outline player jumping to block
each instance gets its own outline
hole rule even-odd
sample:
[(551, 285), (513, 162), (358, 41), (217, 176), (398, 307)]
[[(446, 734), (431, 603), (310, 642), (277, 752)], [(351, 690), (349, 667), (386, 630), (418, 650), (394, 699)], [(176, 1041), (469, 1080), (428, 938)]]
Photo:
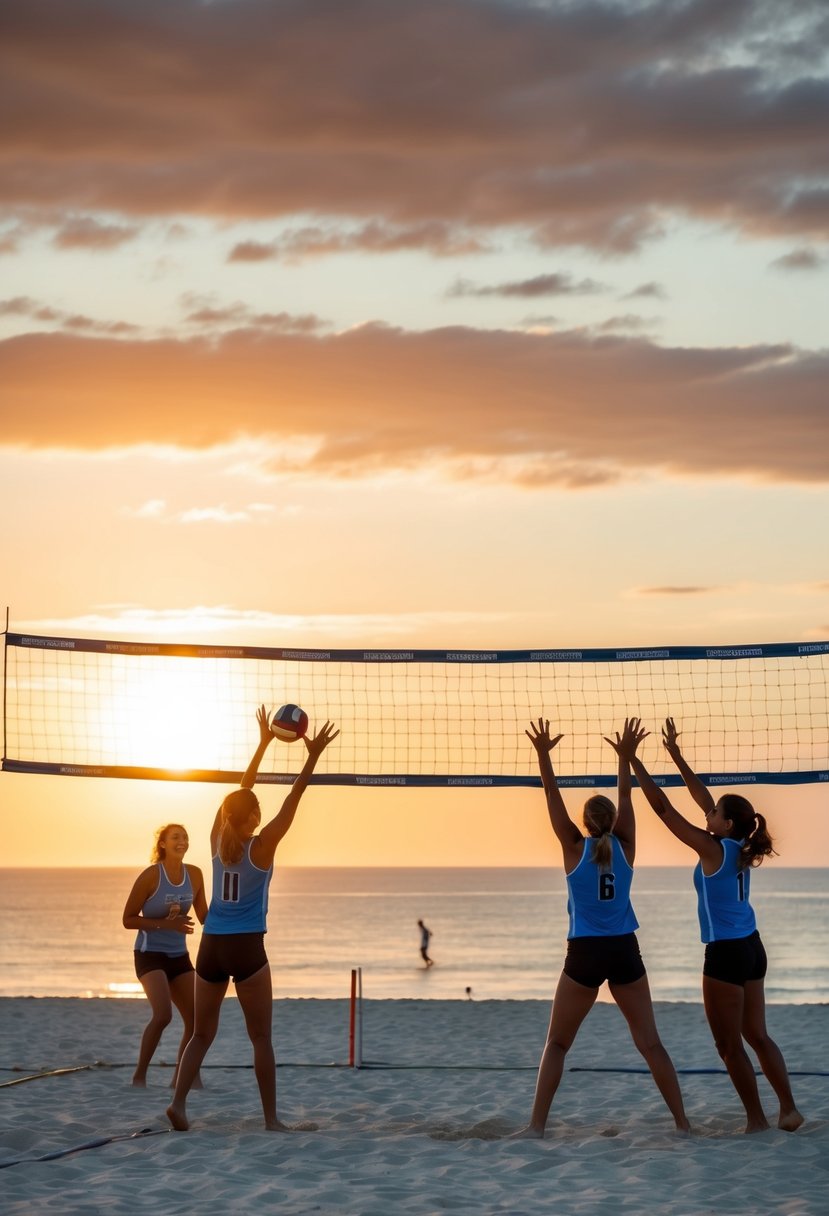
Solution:
[(761, 1104), (754, 1069), (743, 1045), (743, 1039), (755, 1050), (763, 1072), (779, 1100), (778, 1128), (794, 1132), (804, 1120), (795, 1105), (783, 1054), (766, 1031), (764, 988), (766, 956), (749, 899), (751, 870), (774, 851), (765, 820), (742, 795), (724, 794), (716, 801), (682, 756), (674, 720), (668, 717), (662, 731), (663, 743), (692, 797), (705, 815), (705, 829), (690, 823), (672, 804), (664, 792), (656, 786), (636, 752), (640, 738), (624, 738), (617, 746), (618, 754), (629, 762), (649, 804), (670, 831), (699, 855), (694, 876), (702, 941), (706, 943), (702, 983), (704, 1007), (714, 1041), (746, 1112), (746, 1133), (765, 1130), (769, 1126)]
[[(570, 922), (566, 959), (555, 993), (546, 1044), (541, 1059), (529, 1125), (512, 1138), (543, 1138), (552, 1102), (562, 1077), (565, 1059), (581, 1025), (596, 1000), (600, 986), (607, 980), (613, 998), (626, 1020), (635, 1045), (644, 1058), (680, 1132), (690, 1131), (674, 1066), (658, 1035), (646, 972), (635, 935), (638, 925), (630, 900), (635, 852), (635, 832), (629, 762), (620, 755), (618, 771), (618, 811), (609, 798), (597, 794), (587, 799), (582, 813), (586, 836), (569, 815), (558, 788), (550, 755), (563, 736), (550, 734), (549, 720), (540, 719), (526, 732), (536, 751), (551, 824), (561, 845), (567, 881)], [(638, 718), (626, 720), (617, 746), (634, 748), (642, 734)]]

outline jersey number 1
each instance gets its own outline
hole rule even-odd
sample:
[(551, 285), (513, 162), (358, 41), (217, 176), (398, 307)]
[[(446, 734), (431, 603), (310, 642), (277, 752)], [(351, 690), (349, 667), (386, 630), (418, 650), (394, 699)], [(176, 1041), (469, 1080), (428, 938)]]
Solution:
[(222, 901), (235, 903), (239, 901), (239, 889), (240, 877), (239, 872), (224, 871), (222, 882)]

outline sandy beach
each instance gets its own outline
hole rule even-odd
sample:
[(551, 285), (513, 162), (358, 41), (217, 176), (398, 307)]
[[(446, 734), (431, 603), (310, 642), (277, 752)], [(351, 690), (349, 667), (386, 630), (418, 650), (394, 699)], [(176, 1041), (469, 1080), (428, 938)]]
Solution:
[[(829, 1195), (829, 1006), (770, 1006), (768, 1028), (784, 1051), (806, 1125), (794, 1136), (775, 1129), (745, 1138), (737, 1099), (714, 1051), (700, 1004), (662, 1004), (656, 1007), (660, 1031), (677, 1067), (694, 1133), (689, 1140), (674, 1136), (672, 1123), (614, 1005), (596, 1005), (577, 1040), (543, 1141), (509, 1141), (506, 1137), (526, 1122), (549, 1011), (546, 1002), (368, 1001), (364, 1005), (362, 1070), (348, 1069), (348, 1005), (341, 1000), (276, 1001), (279, 1117), (298, 1128), (288, 1136), (264, 1132), (248, 1046), (237, 1002), (226, 1001), (218, 1039), (208, 1057), (204, 1090), (190, 1096), (191, 1132), (169, 1132), (164, 1116), (177, 1028), (167, 1030), (145, 1091), (131, 1088), (130, 1077), (146, 1007), (142, 1001), (11, 998), (0, 1000), (2, 1115), (0, 1195), (5, 1213), (223, 1213), (259, 1209), (295, 1213), (517, 1213), (592, 1213), (608, 1202), (617, 1211), (692, 1214), (727, 1210), (805, 1216), (825, 1212)], [(772, 1091), (760, 1080), (769, 1119), (776, 1114)]]

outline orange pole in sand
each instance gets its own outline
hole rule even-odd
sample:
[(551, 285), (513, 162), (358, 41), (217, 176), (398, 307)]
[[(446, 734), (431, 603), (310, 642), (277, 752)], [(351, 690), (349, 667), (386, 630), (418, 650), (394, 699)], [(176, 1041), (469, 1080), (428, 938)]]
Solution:
[(350, 1008), (349, 1029), (349, 1066), (354, 1068), (355, 1060), (355, 1024), (356, 1002), (356, 990), (357, 974), (356, 969), (351, 969), (351, 976)]

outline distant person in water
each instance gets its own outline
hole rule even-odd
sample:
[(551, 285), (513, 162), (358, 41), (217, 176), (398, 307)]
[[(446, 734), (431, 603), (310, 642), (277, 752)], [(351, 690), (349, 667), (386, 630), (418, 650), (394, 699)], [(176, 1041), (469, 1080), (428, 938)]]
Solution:
[(125, 905), (122, 920), (124, 927), (137, 932), (134, 948), (135, 971), (150, 1004), (151, 1016), (143, 1032), (132, 1085), (140, 1087), (146, 1086), (147, 1070), (165, 1029), (171, 1023), (173, 1005), (178, 1010), (184, 1027), (171, 1084), (176, 1083), (179, 1060), (193, 1032), (194, 1020), (194, 969), (187, 949), (187, 936), (193, 932), (192, 909), (202, 924), (208, 914), (202, 872), (198, 867), (183, 863), (189, 847), (188, 833), (181, 824), (168, 824), (157, 830), (151, 857), (151, 866), (142, 871), (134, 883)]
[(430, 957), (428, 953), (429, 943), (433, 933), (427, 928), (422, 920), (418, 920), (417, 924), (420, 929), (421, 938), (420, 943), (420, 953), (427, 969), (434, 965), (434, 961)]
[(633, 747), (642, 735), (638, 718), (625, 721), (622, 735), (616, 735), (620, 758), (618, 764), (618, 809), (603, 794), (594, 794), (584, 803), (583, 820), (586, 836), (569, 815), (558, 788), (550, 754), (564, 736), (551, 734), (549, 721), (540, 718), (526, 732), (536, 752), (551, 825), (561, 845), (568, 892), (569, 931), (565, 961), (556, 989), (546, 1043), (539, 1067), (530, 1124), (513, 1138), (543, 1137), (552, 1101), (562, 1078), (565, 1058), (604, 981), (626, 1021), (635, 1045), (645, 1061), (680, 1133), (690, 1130), (675, 1069), (657, 1031), (648, 980), (635, 934), (638, 925), (630, 899), (635, 851), (635, 831), (629, 762), (621, 758), (623, 742)]
[(662, 731), (663, 745), (705, 818), (705, 828), (692, 824), (674, 807), (662, 789), (656, 786), (636, 752), (639, 739), (625, 739), (617, 745), (618, 754), (629, 762), (649, 804), (668, 829), (699, 856), (694, 872), (701, 936), (705, 946), (702, 987), (705, 1012), (717, 1049), (746, 1112), (746, 1133), (763, 1131), (769, 1126), (761, 1104), (753, 1065), (744, 1048), (743, 1039), (752, 1047), (779, 1102), (778, 1128), (794, 1132), (804, 1121), (795, 1104), (783, 1055), (766, 1030), (764, 988), (767, 960), (749, 899), (751, 870), (775, 851), (764, 819), (742, 795), (724, 793), (716, 800), (683, 757), (678, 743), (679, 733), (672, 717), (667, 719)]
[(222, 1003), (232, 978), (253, 1050), (255, 1071), (267, 1131), (290, 1130), (277, 1119), (275, 1062), (272, 1039), (273, 997), (270, 968), (264, 945), (269, 890), (276, 848), (292, 825), (302, 796), (322, 752), (340, 733), (327, 721), (311, 739), (302, 739), (307, 752), (304, 766), (296, 777), (279, 811), (260, 831), (261, 809), (253, 788), (261, 760), (273, 738), (264, 704), (257, 712), (260, 741), (238, 789), (227, 795), (216, 813), (210, 837), (213, 866), (212, 896), (196, 963), (195, 1031), (182, 1056), (175, 1092), (166, 1114), (176, 1131), (189, 1130), (185, 1101), (203, 1060), (217, 1033)]

